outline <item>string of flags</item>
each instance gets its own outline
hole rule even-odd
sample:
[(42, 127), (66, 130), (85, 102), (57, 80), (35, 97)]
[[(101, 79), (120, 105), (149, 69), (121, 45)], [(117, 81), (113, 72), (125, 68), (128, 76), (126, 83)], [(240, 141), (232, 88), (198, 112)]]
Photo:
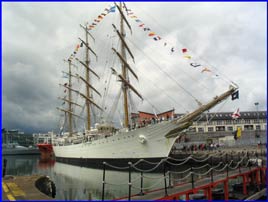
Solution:
[[(201, 68), (200, 71), (200, 73), (210, 73), (214, 78), (218, 78), (219, 76), (218, 74), (211, 69), (209, 68), (205, 65), (196, 62), (191, 54), (189, 54), (189, 52), (187, 48), (183, 48), (181, 49), (182, 57), (187, 60), (188, 60), (190, 66), (194, 67), (195, 68)], [(154, 41), (158, 41), (162, 40), (162, 37), (161, 37), (151, 30), (151, 28), (147, 26), (137, 17), (131, 9), (126, 8), (127, 15), (131, 18), (135, 20), (135, 21), (138, 25), (138, 27), (143, 28), (141, 29), (145, 32), (149, 32), (146, 34), (154, 40)], [(175, 47), (174, 46), (170, 46), (167, 42), (164, 42), (164, 47), (169, 47), (170, 53), (173, 54), (180, 51), (181, 50), (175, 49)]]
[[(91, 30), (95, 28), (98, 24), (99, 23), (104, 19), (104, 17), (110, 13), (114, 13), (116, 10), (116, 6), (111, 6), (109, 7), (104, 9), (104, 12), (103, 12), (94, 19), (92, 23), (87, 26), (88, 30)], [(73, 52), (68, 59), (69, 60), (73, 60), (81, 47), (83, 47), (83, 43), (80, 43), (76, 45), (75, 48)]]
[(103, 12), (95, 18), (93, 22), (89, 25), (88, 24), (88, 29), (91, 30), (95, 28), (98, 24), (99, 23), (104, 19), (104, 17), (110, 13), (114, 13), (116, 10), (116, 6), (110, 6), (109, 8), (105, 8), (104, 11), (105, 12)]

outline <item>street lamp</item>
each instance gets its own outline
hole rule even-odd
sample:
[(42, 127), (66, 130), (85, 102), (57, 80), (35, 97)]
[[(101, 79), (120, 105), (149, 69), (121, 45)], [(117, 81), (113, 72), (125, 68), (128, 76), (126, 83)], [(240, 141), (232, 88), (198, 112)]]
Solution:
[[(261, 129), (260, 128), (259, 121), (259, 114), (258, 109), (259, 103), (257, 102), (253, 103), (255, 104), (257, 113), (257, 124), (258, 124), (256, 127), (256, 136), (259, 137), (259, 134), (257, 134), (257, 130)], [(258, 129), (257, 127), (258, 126)]]

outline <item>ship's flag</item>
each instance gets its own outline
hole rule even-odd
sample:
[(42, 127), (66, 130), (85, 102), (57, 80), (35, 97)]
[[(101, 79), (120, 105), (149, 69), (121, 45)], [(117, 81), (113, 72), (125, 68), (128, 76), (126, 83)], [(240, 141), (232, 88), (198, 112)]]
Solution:
[(238, 90), (236, 91), (233, 93), (232, 92), (231, 98), (232, 100), (239, 99), (239, 91)]
[(103, 19), (103, 16), (99, 15), (98, 18), (99, 19)]
[(150, 31), (150, 28), (144, 28), (144, 31)]
[(142, 24), (140, 25), (138, 26), (141, 27), (142, 27), (146, 24)]
[(64, 83), (64, 86), (67, 86), (67, 83)]
[(232, 118), (235, 119), (240, 118), (241, 114), (240, 116), (239, 108), (232, 114)]
[(187, 51), (186, 47), (185, 49), (184, 47), (182, 50), (182, 53), (186, 53)]
[(161, 37), (159, 36), (157, 36), (153, 38), (155, 41), (161, 40)]
[(83, 47), (83, 43), (81, 41), (80, 47)]
[(132, 18), (137, 18), (137, 16), (129, 16)]
[(206, 67), (202, 69), (201, 73), (206, 72), (211, 72), (211, 70)]
[(193, 58), (189, 55), (184, 55), (184, 58), (189, 59)]
[(174, 51), (175, 51), (173, 46), (171, 49), (172, 54)]
[(233, 135), (234, 133), (234, 139), (236, 140), (241, 137), (242, 131), (240, 127), (238, 127), (236, 131), (234, 131)]
[(114, 6), (110, 8), (109, 12), (115, 12), (116, 10), (116, 6)]
[(150, 36), (154, 36), (156, 34), (153, 32), (151, 32), (147, 35)]
[(94, 19), (95, 22), (100, 22), (100, 20)]
[(139, 22), (143, 22), (141, 20), (137, 19), (134, 21)]
[(93, 26), (98, 24), (96, 24), (96, 23), (92, 23)]
[(105, 13), (101, 13), (101, 15), (106, 16), (106, 14)]
[(196, 68), (197, 67), (201, 66), (201, 64), (195, 63), (190, 63), (190, 65)]

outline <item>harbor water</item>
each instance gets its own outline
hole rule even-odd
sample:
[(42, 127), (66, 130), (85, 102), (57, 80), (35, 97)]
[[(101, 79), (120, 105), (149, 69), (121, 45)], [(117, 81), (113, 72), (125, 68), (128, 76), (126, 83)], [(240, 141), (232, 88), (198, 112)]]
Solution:
[[(38, 174), (49, 176), (56, 185), (56, 195), (55, 199), (62, 200), (97, 200), (102, 198), (102, 185), (103, 169), (97, 169), (75, 166), (54, 161), (42, 162), (38, 155), (24, 155), (22, 156), (3, 156), (2, 160), (7, 158), (7, 166), (6, 175), (21, 176)], [(106, 174), (105, 199), (111, 199), (123, 197), (128, 195), (128, 172), (123, 172), (108, 170)], [(148, 173), (144, 179), (144, 187), (150, 189), (164, 188), (164, 181), (160, 179), (164, 176), (160, 173)], [(140, 179), (140, 173), (136, 173), (132, 172), (132, 182), (133, 194), (139, 193)]]

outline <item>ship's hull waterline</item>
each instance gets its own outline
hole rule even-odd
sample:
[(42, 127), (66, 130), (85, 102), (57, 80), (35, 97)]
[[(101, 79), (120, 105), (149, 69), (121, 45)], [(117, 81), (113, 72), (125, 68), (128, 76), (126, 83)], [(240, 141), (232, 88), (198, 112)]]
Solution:
[(96, 140), (92, 142), (88, 142), (77, 144), (62, 146), (53, 146), (54, 151), (56, 160), (61, 162), (84, 166), (95, 167), (103, 166), (103, 162), (110, 163), (114, 165), (127, 165), (128, 161), (134, 163), (140, 159), (143, 159), (159, 163), (160, 159), (168, 157), (172, 147), (177, 137), (167, 138), (165, 136), (168, 132), (178, 127), (177, 123), (170, 121), (165, 121), (160, 123), (151, 125), (131, 131), (126, 132), (122, 132), (112, 136)]

